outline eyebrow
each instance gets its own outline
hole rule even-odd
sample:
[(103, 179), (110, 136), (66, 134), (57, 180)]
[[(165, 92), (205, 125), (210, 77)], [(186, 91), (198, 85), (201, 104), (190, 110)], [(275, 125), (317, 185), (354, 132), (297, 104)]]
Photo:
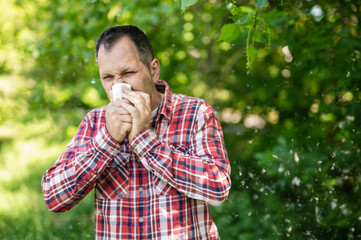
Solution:
[(106, 76), (112, 76), (112, 74), (106, 73), (102, 73), (101, 76), (102, 78)]
[[(131, 71), (131, 72), (135, 71), (134, 72), (138, 71), (137, 68), (129, 66), (127, 66), (123, 68), (120, 73), (122, 75), (127, 72)], [(102, 78), (106, 76), (112, 76), (115, 74), (104, 72), (106, 73), (102, 73), (101, 76)]]
[(136, 70), (132, 67), (128, 66), (124, 68), (121, 72), (121, 74), (123, 74), (130, 71), (134, 71)]

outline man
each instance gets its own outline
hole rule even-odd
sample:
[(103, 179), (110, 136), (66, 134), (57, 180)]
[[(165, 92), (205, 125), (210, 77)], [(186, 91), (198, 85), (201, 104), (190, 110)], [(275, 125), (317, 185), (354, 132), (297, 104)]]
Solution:
[[(227, 198), (230, 187), (230, 166), (225, 147), (221, 128), (213, 109), (203, 100), (178, 94), (173, 94), (166, 82), (159, 80), (160, 65), (154, 57), (152, 46), (146, 35), (135, 26), (117, 26), (104, 31), (97, 40), (95, 51), (102, 85), (108, 96), (110, 103), (106, 106), (92, 110), (85, 116), (73, 138), (53, 167), (47, 170), (42, 179), (43, 192), (46, 205), (51, 211), (58, 212), (69, 210), (81, 200), (95, 187), (95, 239), (218, 239), (218, 233), (209, 211), (207, 205), (219, 205)], [(112, 85), (119, 82), (131, 85), (131, 91), (123, 87), (124, 95), (122, 100), (112, 101)]]

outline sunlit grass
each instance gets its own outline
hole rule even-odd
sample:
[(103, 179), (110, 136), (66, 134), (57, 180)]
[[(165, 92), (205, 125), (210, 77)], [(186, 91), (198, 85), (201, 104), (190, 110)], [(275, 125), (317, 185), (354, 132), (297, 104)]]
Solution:
[(50, 167), (64, 148), (66, 144), (65, 142), (60, 142), (49, 144), (45, 138), (31, 138), (27, 140), (12, 140), (2, 144), (0, 167), (0, 190), (1, 194), (0, 209), (0, 239), (90, 239), (94, 238), (93, 233), (94, 229), (93, 224), (93, 193), (90, 193), (80, 204), (70, 211), (65, 213), (52, 213), (45, 206), (41, 189), (41, 178), (46, 169)]

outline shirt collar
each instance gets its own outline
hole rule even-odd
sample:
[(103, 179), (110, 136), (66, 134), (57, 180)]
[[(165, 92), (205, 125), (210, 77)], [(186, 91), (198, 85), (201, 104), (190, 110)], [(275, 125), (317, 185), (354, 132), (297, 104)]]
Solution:
[(158, 108), (157, 114), (155, 116), (154, 120), (152, 120), (152, 123), (155, 122), (159, 121), (161, 116), (162, 115), (168, 119), (169, 120), (171, 120), (172, 104), (172, 92), (169, 86), (165, 81), (161, 80), (160, 80), (155, 83), (155, 84), (157, 91), (158, 91), (164, 94), (163, 98)]

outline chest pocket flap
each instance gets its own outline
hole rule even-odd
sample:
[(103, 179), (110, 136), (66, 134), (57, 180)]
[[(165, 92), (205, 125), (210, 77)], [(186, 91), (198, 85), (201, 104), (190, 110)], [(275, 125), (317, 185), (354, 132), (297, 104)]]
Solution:
[(97, 198), (104, 199), (120, 199), (124, 198), (127, 194), (129, 186), (128, 181), (129, 183), (129, 166), (130, 154), (125, 152), (118, 152), (118, 153), (105, 170), (101, 175), (97, 182), (95, 193)]

